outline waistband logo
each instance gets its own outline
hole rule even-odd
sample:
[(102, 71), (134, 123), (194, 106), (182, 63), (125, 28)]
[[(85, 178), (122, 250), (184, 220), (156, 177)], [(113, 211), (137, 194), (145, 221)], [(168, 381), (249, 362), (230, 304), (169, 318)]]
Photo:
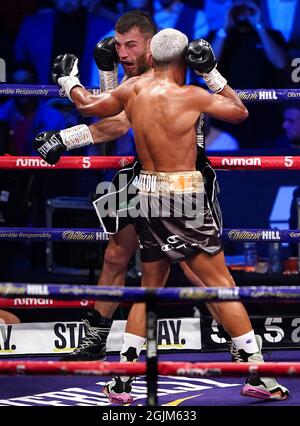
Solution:
[(141, 174), (140, 176), (139, 174), (138, 180), (134, 182), (135, 186), (137, 186), (138, 189), (142, 191), (153, 192), (155, 192), (156, 189), (157, 177), (156, 175), (151, 175)]

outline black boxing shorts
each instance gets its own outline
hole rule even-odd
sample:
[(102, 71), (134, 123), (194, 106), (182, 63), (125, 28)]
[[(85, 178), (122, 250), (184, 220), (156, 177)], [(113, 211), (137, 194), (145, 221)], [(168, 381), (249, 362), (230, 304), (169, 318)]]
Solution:
[(171, 263), (176, 263), (203, 252), (212, 255), (220, 253), (223, 249), (220, 237), (219, 223), (214, 218), (205, 188), (202, 174), (198, 171), (178, 172), (157, 172), (141, 171), (138, 184), (139, 189), (138, 196), (140, 213), (135, 223), (139, 239), (142, 262), (156, 261), (166, 256)]
[(93, 203), (101, 225), (106, 233), (111, 234), (115, 234), (125, 227), (130, 224), (134, 224), (136, 216), (135, 210), (136, 208), (135, 202), (137, 194), (137, 188), (135, 184), (141, 168), (139, 161), (136, 158), (133, 162), (125, 166), (118, 171), (114, 177), (110, 185), (106, 194), (102, 195), (97, 199)]
[[(102, 227), (105, 233), (114, 234), (130, 224), (134, 225), (136, 216), (137, 178), (141, 169), (141, 165), (137, 158), (132, 163), (127, 165), (122, 168), (116, 173), (108, 190), (107, 194), (101, 195), (97, 200), (93, 202), (95, 208)], [(220, 231), (222, 230), (222, 216), (217, 197), (219, 190), (215, 172), (211, 166), (207, 157), (199, 149), (197, 157), (196, 167), (202, 174), (208, 202), (213, 217)]]
[(212, 215), (217, 225), (219, 230), (222, 231), (223, 223), (222, 214), (218, 199), (217, 197), (220, 191), (219, 185), (217, 181), (216, 171), (213, 169), (209, 160), (207, 157), (198, 151), (196, 163), (196, 168), (202, 173), (204, 184), (205, 190), (208, 200)]

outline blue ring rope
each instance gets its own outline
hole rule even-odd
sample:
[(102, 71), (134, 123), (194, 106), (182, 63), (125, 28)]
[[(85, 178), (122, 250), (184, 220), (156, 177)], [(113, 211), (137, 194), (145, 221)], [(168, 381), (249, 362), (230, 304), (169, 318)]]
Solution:
[(203, 302), (240, 300), (249, 302), (284, 301), (300, 302), (300, 286), (258, 286), (229, 288), (219, 287), (209, 288), (183, 287), (161, 288), (142, 288), (128, 287), (124, 288), (114, 287), (60, 284), (15, 283), (0, 283), (0, 296), (5, 297), (50, 297), (56, 299), (80, 300), (82, 299), (95, 300), (141, 302), (155, 299), (156, 302), (184, 302), (188, 301), (196, 303)]
[[(260, 89), (236, 89), (237, 95), (245, 102), (255, 103), (268, 102), (280, 102), (290, 100), (300, 100), (300, 89), (266, 89), (262, 88)], [(7, 96), (18, 97), (22, 96), (29, 97), (59, 98), (65, 98), (67, 97), (63, 90), (54, 85), (21, 85), (0, 83), (0, 96)], [(99, 87), (85, 87), (89, 92), (95, 95), (100, 93)]]
[[(40, 228), (26, 227), (22, 228), (12, 227), (0, 227), (0, 241), (60, 241), (81, 242), (106, 241), (109, 239), (109, 235), (103, 232), (102, 228), (97, 229), (73, 228)], [(300, 230), (288, 230), (266, 229), (250, 229), (237, 228), (233, 229), (223, 229), (222, 238), (225, 241), (250, 242), (271, 242), (294, 243), (300, 243)]]

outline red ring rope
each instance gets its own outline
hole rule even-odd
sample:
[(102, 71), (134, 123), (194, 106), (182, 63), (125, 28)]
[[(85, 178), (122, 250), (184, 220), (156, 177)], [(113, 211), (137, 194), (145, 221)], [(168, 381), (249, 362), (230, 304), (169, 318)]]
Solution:
[[(203, 362), (199, 363), (183, 362), (158, 362), (158, 373), (161, 375), (167, 375), (193, 377), (231, 376), (239, 376), (257, 373), (261, 375), (284, 376), (300, 376), (300, 362), (271, 362), (260, 364), (247, 363)], [(78, 374), (101, 375), (142, 375), (146, 374), (146, 362), (130, 362), (126, 363), (93, 361), (87, 362), (35, 361), (0, 361), (0, 374)]]
[[(18, 170), (27, 169), (96, 169), (119, 168), (128, 164), (133, 160), (133, 157), (114, 157), (110, 156), (100, 157), (81, 157), (77, 156), (67, 157), (62, 157), (56, 165), (52, 166), (48, 164), (39, 157), (20, 157), (5, 155), (0, 158), (0, 169), (14, 169)], [(217, 169), (234, 170), (300, 170), (300, 156), (250, 156), (241, 157), (227, 156), (225, 157), (209, 157), (213, 167)]]

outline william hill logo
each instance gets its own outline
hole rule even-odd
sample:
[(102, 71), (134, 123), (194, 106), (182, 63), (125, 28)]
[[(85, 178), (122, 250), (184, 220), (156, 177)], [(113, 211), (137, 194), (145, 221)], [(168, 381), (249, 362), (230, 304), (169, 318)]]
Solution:
[(278, 241), (282, 239), (281, 238), (280, 231), (276, 230), (278, 231), (262, 231), (262, 239), (265, 240), (274, 240)]
[(253, 232), (245, 230), (231, 230), (230, 232), (229, 230), (228, 236), (230, 240), (257, 240), (261, 239), (261, 231)]
[(277, 95), (275, 90), (269, 90), (271, 91), (266, 90), (262, 90), (258, 92), (259, 94), (259, 100), (278, 100)]
[(275, 241), (279, 241), (281, 240), (281, 236), (280, 231), (276, 230), (263, 230), (265, 231), (259, 230), (254, 231), (248, 230), (232, 230), (228, 232), (228, 236), (230, 240), (253, 240), (251, 241), (260, 240)]

